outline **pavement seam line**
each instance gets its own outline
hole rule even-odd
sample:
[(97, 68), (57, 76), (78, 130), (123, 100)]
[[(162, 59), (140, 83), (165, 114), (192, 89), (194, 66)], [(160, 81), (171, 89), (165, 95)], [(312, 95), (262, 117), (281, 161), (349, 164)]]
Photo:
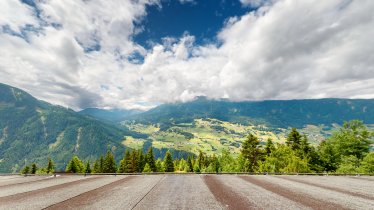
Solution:
[(131, 209), (131, 210), (135, 209), (138, 204), (153, 190), (161, 181), (165, 179), (165, 175), (161, 178), (160, 178), (156, 184), (142, 197)]

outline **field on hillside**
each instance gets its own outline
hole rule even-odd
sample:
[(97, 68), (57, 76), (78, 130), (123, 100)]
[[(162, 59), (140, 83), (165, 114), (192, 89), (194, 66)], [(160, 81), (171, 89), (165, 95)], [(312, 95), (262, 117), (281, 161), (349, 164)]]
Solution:
[(158, 175), (94, 175), (90, 176), (76, 175), (63, 175), (55, 177), (39, 176), (30, 177), (16, 176), (0, 176), (0, 209), (144, 209), (286, 209), (374, 209), (374, 177), (363, 176), (359, 177), (315, 176), (268, 176), (232, 175), (178, 174), (160, 174)]
[[(268, 138), (270, 138), (275, 142), (284, 143), (289, 130), (290, 129), (276, 128), (270, 128), (263, 125), (246, 125), (238, 124), (222, 121), (215, 119), (197, 119), (192, 123), (183, 123), (174, 125), (167, 128), (160, 128), (160, 125), (151, 125), (128, 123), (123, 125), (130, 129), (130, 130), (149, 135), (148, 139), (134, 138), (130, 136), (126, 136), (122, 143), (126, 146), (135, 149), (141, 149), (145, 141), (151, 141), (153, 146), (160, 149), (165, 148), (170, 148), (192, 152), (198, 154), (199, 150), (200, 150), (209, 155), (220, 153), (224, 149), (228, 149), (234, 154), (238, 154), (240, 151), (240, 146), (241, 144), (249, 133), (255, 134), (264, 145)], [(298, 131), (307, 135), (311, 143), (315, 145), (317, 144), (331, 134), (331, 128), (338, 128), (338, 125), (334, 125), (327, 127), (322, 125), (320, 126), (308, 125)]]

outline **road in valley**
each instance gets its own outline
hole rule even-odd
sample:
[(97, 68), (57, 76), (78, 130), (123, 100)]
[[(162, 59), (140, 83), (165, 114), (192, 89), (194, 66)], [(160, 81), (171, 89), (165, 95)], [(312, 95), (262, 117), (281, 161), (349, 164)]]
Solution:
[(239, 209), (374, 209), (374, 181), (373, 177), (301, 176), (271, 176), (229, 175), (181, 174), (160, 174), (156, 175), (94, 175), (85, 177), (81, 175), (63, 175), (56, 177), (44, 177), (40, 176), (30, 177), (15, 176), (1, 177), (0, 182), (0, 209), (141, 209)]

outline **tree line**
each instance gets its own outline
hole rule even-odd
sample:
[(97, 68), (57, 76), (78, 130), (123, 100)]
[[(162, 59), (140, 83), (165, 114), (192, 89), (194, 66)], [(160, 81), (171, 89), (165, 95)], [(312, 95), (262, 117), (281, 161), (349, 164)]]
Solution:
[(240, 154), (236, 157), (231, 154), (228, 150), (223, 150), (221, 154), (206, 155), (201, 150), (197, 156), (190, 156), (185, 159), (173, 159), (172, 154), (168, 151), (163, 159), (159, 158), (155, 160), (152, 147), (144, 154), (142, 150), (127, 150), (118, 165), (116, 162), (114, 156), (110, 150), (106, 155), (99, 157), (92, 166), (89, 161), (85, 163), (77, 156), (73, 156), (66, 167), (66, 172), (79, 173), (131, 173), (154, 172), (193, 172), (197, 173), (204, 172), (214, 173), (227, 172), (296, 173), (320, 173), (325, 172), (348, 173), (374, 173), (374, 152), (370, 152), (370, 146), (372, 143), (373, 133), (360, 121), (354, 120), (346, 123), (338, 130), (333, 132), (330, 138), (321, 142), (318, 146), (314, 147), (309, 142), (307, 136), (299, 133), (296, 128), (293, 128), (288, 135), (285, 144), (275, 143), (269, 138), (265, 145), (261, 145), (257, 137), (252, 134), (249, 134), (242, 145)]

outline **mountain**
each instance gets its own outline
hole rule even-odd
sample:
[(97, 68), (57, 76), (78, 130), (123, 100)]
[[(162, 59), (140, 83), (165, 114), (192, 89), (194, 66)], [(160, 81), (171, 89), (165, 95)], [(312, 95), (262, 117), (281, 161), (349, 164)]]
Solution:
[(115, 109), (109, 109), (109, 110), (94, 108), (87, 108), (85, 109), (80, 111), (79, 113), (84, 115), (92, 117), (96, 119), (111, 122), (119, 122), (125, 119), (130, 116), (141, 113), (143, 111), (137, 110)]
[(341, 124), (345, 121), (356, 119), (362, 120), (367, 124), (374, 124), (374, 99), (336, 99), (332, 98), (328, 99), (286, 100), (254, 101), (236, 102), (232, 102), (224, 100), (209, 100), (203, 97), (191, 102), (168, 104), (162, 105), (143, 113), (129, 117), (128, 120), (134, 120), (141, 123), (160, 123), (166, 126), (181, 123), (190, 123), (199, 118), (209, 118), (236, 123), (249, 124), (263, 124), (275, 128), (283, 128), (292, 127), (301, 128), (307, 125), (325, 125), (329, 126), (334, 123)]
[[(18, 172), (25, 164), (29, 165), (34, 162), (41, 166), (46, 164), (49, 157), (55, 162), (57, 170), (64, 170), (68, 162), (73, 155), (78, 155), (81, 159), (93, 161), (101, 155), (104, 155), (109, 149), (114, 152), (117, 162), (122, 158), (126, 147), (123, 142), (125, 137), (148, 139), (148, 135), (135, 131), (131, 131), (126, 127), (113, 123), (106, 123), (111, 120), (115, 119), (117, 113), (125, 113), (119, 110), (110, 114), (97, 110), (90, 109), (84, 113), (94, 113), (94, 116), (102, 116), (103, 119), (99, 120), (94, 117), (88, 116), (60, 106), (56, 106), (43, 101), (38, 100), (23, 90), (0, 83), (0, 172)], [(171, 148), (170, 150), (174, 157), (188, 157), (191, 153)], [(154, 153), (156, 158), (164, 156), (168, 149), (166, 148), (154, 148)], [(145, 141), (143, 147), (138, 149), (145, 151), (152, 145), (152, 141)], [(137, 111), (129, 111), (128, 114), (134, 113)]]
[[(74, 153), (85, 159), (92, 159), (100, 154), (104, 154), (108, 149), (112, 149), (119, 156), (123, 154), (125, 147), (121, 142), (124, 135), (137, 136), (137, 134), (128, 130), (103, 123), (99, 121), (84, 116), (64, 107), (56, 106), (50, 104), (36, 99), (29, 94), (19, 89), (2, 84), (0, 84), (0, 172), (11, 171), (16, 171), (26, 163), (36, 162), (44, 165), (50, 156), (55, 162), (58, 169), (62, 169)], [(138, 135), (141, 137), (145, 135)]]

